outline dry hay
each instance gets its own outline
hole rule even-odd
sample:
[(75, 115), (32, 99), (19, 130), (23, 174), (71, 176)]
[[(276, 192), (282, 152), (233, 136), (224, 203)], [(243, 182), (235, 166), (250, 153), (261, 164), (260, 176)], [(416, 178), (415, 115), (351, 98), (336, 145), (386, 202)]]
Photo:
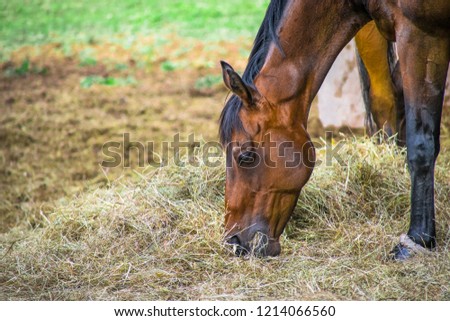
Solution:
[[(438, 161), (436, 172), (436, 199), (439, 246), (437, 252), (425, 257), (416, 257), (407, 263), (396, 263), (385, 259), (401, 233), (407, 230), (409, 206), (409, 176), (405, 162), (405, 153), (390, 144), (379, 145), (369, 140), (350, 138), (339, 153), (346, 165), (319, 166), (303, 191), (294, 214), (282, 238), (282, 255), (277, 258), (235, 258), (222, 242), (224, 168), (190, 167), (180, 168), (173, 165), (143, 174), (136, 180), (116, 180), (108, 187), (85, 192), (72, 199), (61, 199), (54, 213), (42, 215), (42, 227), (32, 229), (26, 226), (16, 227), (1, 238), (0, 283), (1, 299), (78, 300), (305, 300), (337, 299), (380, 300), (449, 300), (450, 261), (449, 256), (450, 188), (449, 153), (445, 151)], [(324, 160), (324, 148), (317, 153)]]

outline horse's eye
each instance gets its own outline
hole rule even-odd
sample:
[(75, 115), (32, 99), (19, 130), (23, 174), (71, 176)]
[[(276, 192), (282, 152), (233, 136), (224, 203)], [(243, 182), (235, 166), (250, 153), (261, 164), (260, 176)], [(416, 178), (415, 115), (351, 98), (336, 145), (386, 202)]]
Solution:
[(238, 157), (238, 162), (239, 166), (247, 166), (252, 165), (255, 161), (257, 157), (257, 155), (252, 151), (248, 151), (241, 153)]

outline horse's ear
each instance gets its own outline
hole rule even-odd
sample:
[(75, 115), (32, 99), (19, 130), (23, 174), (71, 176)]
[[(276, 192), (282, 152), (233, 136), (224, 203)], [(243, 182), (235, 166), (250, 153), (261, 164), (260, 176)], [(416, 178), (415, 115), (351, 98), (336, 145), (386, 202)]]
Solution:
[(249, 106), (253, 104), (252, 88), (250, 88), (234, 70), (227, 62), (221, 61), (222, 71), (223, 75), (223, 79), (226, 87), (239, 97), (239, 98)]

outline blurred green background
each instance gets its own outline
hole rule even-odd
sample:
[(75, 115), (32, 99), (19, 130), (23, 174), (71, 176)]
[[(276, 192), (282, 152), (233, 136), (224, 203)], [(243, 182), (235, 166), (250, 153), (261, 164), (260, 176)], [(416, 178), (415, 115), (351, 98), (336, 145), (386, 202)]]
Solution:
[(0, 47), (10, 49), (25, 45), (46, 43), (50, 41), (79, 42), (89, 42), (101, 40), (105, 37), (117, 38), (121, 34), (123, 41), (130, 41), (134, 35), (139, 35), (151, 33), (165, 33), (174, 32), (184, 37), (209, 38), (227, 38), (241, 36), (249, 36), (255, 34), (269, 0), (254, 0), (250, 1), (232, 0), (223, 1), (217, 0), (168, 0), (164, 1), (156, 0), (64, 0), (60, 1), (50, 0), (0, 0)]

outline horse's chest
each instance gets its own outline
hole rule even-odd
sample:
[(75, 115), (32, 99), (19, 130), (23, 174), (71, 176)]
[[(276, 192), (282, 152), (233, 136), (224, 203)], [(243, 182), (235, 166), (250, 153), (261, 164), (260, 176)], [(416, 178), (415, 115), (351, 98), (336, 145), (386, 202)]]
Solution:
[(414, 22), (422, 22), (432, 24), (436, 23), (438, 21), (442, 24), (447, 24), (447, 27), (450, 27), (450, 0), (432, 0), (434, 1), (426, 0), (399, 0), (397, 3), (403, 15), (409, 19)]
[(450, 0), (399, 0), (398, 2), (399, 11), (403, 17), (427, 33), (439, 36), (450, 37)]
[(373, 0), (368, 3), (369, 12), (376, 22), (381, 33), (389, 40), (395, 40), (396, 30), (403, 24), (413, 24), (427, 33), (445, 37), (450, 36), (450, 0), (399, 0), (395, 1), (391, 0)]

